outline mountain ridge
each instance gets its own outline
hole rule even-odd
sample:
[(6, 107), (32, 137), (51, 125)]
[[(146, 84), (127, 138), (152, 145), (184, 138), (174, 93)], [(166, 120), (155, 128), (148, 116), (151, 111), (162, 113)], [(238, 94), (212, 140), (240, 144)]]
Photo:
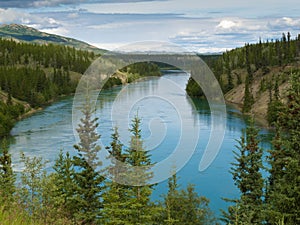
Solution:
[(54, 34), (50, 34), (31, 27), (19, 24), (2, 24), (0, 27), (0, 37), (6, 39), (12, 39), (16, 41), (33, 43), (40, 44), (54, 44), (67, 46), (82, 50), (92, 51), (97, 54), (103, 54), (108, 50), (100, 49), (85, 42), (72, 38), (62, 36)]

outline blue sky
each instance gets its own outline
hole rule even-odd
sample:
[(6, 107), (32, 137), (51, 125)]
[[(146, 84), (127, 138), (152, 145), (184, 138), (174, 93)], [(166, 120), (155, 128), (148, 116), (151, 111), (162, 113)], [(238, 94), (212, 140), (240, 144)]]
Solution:
[(280, 38), (283, 32), (290, 32), (294, 38), (300, 31), (300, 7), (299, 0), (254, 0), (250, 2), (239, 0), (163, 0), (157, 1), (143, 0), (28, 0), (0, 0), (0, 24), (18, 23), (30, 26), (46, 32), (77, 38), (99, 47), (111, 50), (121, 46), (135, 42), (148, 41), (164, 41), (171, 42), (191, 51), (202, 52), (217, 52), (241, 46), (248, 42), (257, 42), (260, 37), (264, 40)]

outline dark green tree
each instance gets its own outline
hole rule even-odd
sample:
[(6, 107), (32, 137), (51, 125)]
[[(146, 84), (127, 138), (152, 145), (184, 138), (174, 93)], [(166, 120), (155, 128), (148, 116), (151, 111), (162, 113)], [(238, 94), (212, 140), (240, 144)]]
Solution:
[(140, 126), (141, 121), (137, 115), (133, 118), (130, 131), (132, 135), (131, 138), (129, 147), (126, 151), (126, 163), (130, 164), (130, 167), (127, 169), (125, 178), (132, 184), (137, 186), (128, 186), (126, 200), (129, 206), (127, 213), (127, 221), (132, 224), (153, 224), (153, 213), (154, 208), (150, 200), (150, 197), (152, 193), (153, 186), (149, 186), (147, 182), (151, 179), (152, 175), (149, 171), (151, 167), (151, 162), (149, 153), (144, 149)]
[(8, 151), (8, 147), (6, 138), (2, 140), (2, 145), (0, 151), (1, 152), (0, 159), (0, 202), (5, 202), (9, 203), (12, 202), (14, 196), (15, 190), (15, 185), (16, 177), (13, 171), (12, 166), (11, 156)]
[(290, 86), (288, 93), (288, 98), (287, 107), (283, 108), (279, 114), (276, 126), (277, 132), (273, 144), (273, 148), (270, 152), (269, 158), (269, 162), (271, 166), (270, 171), (270, 176), (267, 189), (268, 217), (268, 222), (271, 224), (280, 221), (284, 222), (284, 224), (298, 224), (300, 220), (300, 208), (299, 204), (300, 198), (300, 144), (300, 84), (299, 73), (295, 73), (291, 75)]
[(228, 224), (261, 224), (264, 219), (262, 203), (264, 182), (261, 172), (263, 168), (262, 161), (262, 150), (259, 146), (258, 133), (258, 129), (255, 128), (253, 118), (238, 142), (237, 151), (234, 151), (235, 159), (236, 162), (232, 163), (231, 173), (232, 173), (235, 184), (239, 189), (241, 193), (240, 198), (235, 200), (226, 200), (237, 203), (236, 205), (228, 207), (228, 212), (223, 212), (225, 218), (223, 220)]
[(66, 218), (71, 221), (75, 221), (75, 215), (77, 207), (76, 204), (76, 200), (75, 196), (76, 190), (76, 185), (74, 181), (74, 174), (75, 174), (73, 161), (68, 151), (65, 155), (61, 150), (58, 157), (55, 161), (55, 165), (53, 167), (54, 171), (49, 177), (49, 179), (53, 185), (52, 189), (49, 194), (51, 197), (51, 202), (54, 208), (57, 208), (56, 213), (60, 215), (61, 218)]
[(160, 222), (159, 224), (178, 225), (206, 225), (216, 224), (216, 221), (208, 205), (210, 201), (206, 198), (198, 195), (195, 190), (194, 185), (189, 184), (186, 189), (179, 189), (176, 173), (168, 180), (168, 193), (164, 197), (164, 201), (160, 204), (162, 204), (162, 210)]

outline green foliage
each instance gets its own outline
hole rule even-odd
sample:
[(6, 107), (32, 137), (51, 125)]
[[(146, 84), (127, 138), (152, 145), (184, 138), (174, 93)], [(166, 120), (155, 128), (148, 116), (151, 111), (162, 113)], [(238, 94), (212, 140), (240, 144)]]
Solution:
[(24, 165), (24, 169), (21, 174), (21, 184), (19, 192), (20, 196), (18, 198), (20, 199), (21, 203), (31, 216), (35, 220), (39, 218), (43, 218), (44, 213), (43, 208), (43, 183), (46, 178), (46, 173), (44, 169), (46, 163), (40, 158), (35, 157), (31, 158), (25, 156), (24, 153), (21, 153), (21, 161)]
[(152, 224), (153, 212), (153, 207), (150, 201), (150, 197), (152, 193), (153, 186), (148, 186), (147, 182), (151, 179), (152, 173), (148, 171), (151, 167), (151, 163), (150, 156), (147, 150), (144, 149), (143, 142), (141, 138), (141, 134), (140, 125), (141, 121), (137, 115), (133, 118), (130, 131), (132, 135), (131, 136), (130, 144), (129, 148), (125, 152), (125, 162), (131, 165), (131, 167), (129, 167), (124, 175), (125, 179), (131, 183), (139, 185), (137, 186), (128, 186), (126, 192), (125, 200), (128, 204), (127, 209), (127, 215), (126, 222), (133, 224)]
[(18, 103), (15, 103), (14, 99), (25, 101), (23, 104), (29, 103), (31, 107), (40, 107), (54, 100), (59, 96), (69, 94), (75, 91), (77, 80), (70, 77), (70, 72), (84, 73), (87, 68), (95, 57), (94, 53), (78, 50), (74, 48), (50, 44), (48, 45), (37, 45), (26, 43), (18, 43), (12, 40), (0, 39), (0, 94), (8, 93), (6, 100), (1, 95), (0, 102), (0, 136), (8, 135), (14, 123), (25, 111), (24, 106)]
[(135, 63), (128, 66), (124, 68), (123, 69), (122, 71), (132, 74), (137, 74), (141, 77), (152, 76), (160, 76), (161, 74), (160, 69), (158, 65), (151, 62), (138, 62), (140, 63)]
[[(299, 59), (300, 53), (300, 37), (292, 39), (290, 32), (287, 35), (283, 34), (281, 40), (266, 40), (264, 43), (261, 39), (257, 44), (250, 44), (248, 43), (243, 47), (224, 52), (222, 56), (215, 57), (205, 56), (207, 57), (201, 56), (210, 68), (219, 82), (224, 94), (231, 90), (237, 85), (242, 83), (241, 75), (237, 75), (237, 83), (234, 76), (234, 71), (237, 70), (246, 71), (247, 77), (245, 87), (244, 107), (243, 112), (250, 112), (254, 100), (251, 92), (251, 88), (255, 73), (259, 70), (261, 70), (263, 75), (269, 73), (271, 67), (281, 66), (283, 67), (293, 63)], [(198, 84), (192, 79), (190, 79), (186, 87), (187, 93), (191, 96), (204, 96)]]
[(57, 213), (60, 218), (66, 218), (70, 221), (76, 221), (74, 216), (76, 211), (76, 200), (74, 195), (76, 190), (76, 186), (74, 180), (74, 165), (71, 157), (68, 152), (64, 155), (62, 151), (61, 151), (58, 156), (53, 167), (54, 171), (49, 177), (49, 181), (54, 185), (50, 188), (49, 187), (50, 192), (49, 194), (51, 199), (50, 199), (53, 206), (56, 210)]
[(74, 156), (73, 159), (75, 173), (74, 174), (74, 180), (76, 185), (75, 196), (76, 205), (78, 210), (75, 213), (76, 220), (82, 224), (93, 224), (98, 222), (101, 216), (102, 203), (101, 198), (103, 186), (104, 178), (97, 169), (97, 167), (103, 165), (97, 155), (101, 148), (97, 143), (100, 137), (95, 130), (98, 127), (97, 118), (93, 118), (93, 113), (89, 99), (87, 99), (82, 109), (83, 117), (77, 129), (80, 141), (74, 147), (78, 152), (78, 156)]
[(208, 206), (209, 202), (207, 198), (200, 196), (195, 192), (194, 185), (189, 184), (186, 189), (178, 190), (177, 176), (175, 173), (168, 181), (168, 193), (164, 197), (164, 201), (161, 203), (162, 211), (160, 219), (160, 224), (177, 225), (206, 225), (216, 224), (216, 221), (213, 216)]
[(34, 221), (31, 216), (18, 205), (14, 203), (13, 205), (5, 203), (0, 205), (0, 219), (1, 225), (44, 225), (44, 223), (40, 221)]
[(8, 151), (8, 147), (6, 139), (2, 139), (2, 145), (0, 151), (1, 155), (0, 156), (0, 202), (6, 203), (10, 203), (12, 202), (15, 191), (15, 182), (16, 178), (14, 172), (13, 174), (12, 165), (11, 156)]
[(0, 137), (6, 136), (12, 128), (14, 124), (14, 121), (19, 118), (18, 117), (24, 113), (24, 106), (20, 104), (7, 104), (1, 101), (0, 102)]
[(113, 87), (117, 85), (122, 85), (122, 82), (120, 78), (116, 77), (110, 77), (105, 83), (103, 87), (103, 89), (108, 89)]
[(106, 181), (105, 185), (106, 187), (105, 191), (103, 194), (103, 208), (102, 212), (103, 218), (102, 223), (105, 225), (127, 225), (131, 224), (127, 219), (127, 213), (129, 205), (129, 201), (126, 197), (128, 194), (128, 187), (127, 187), (116, 182), (121, 180), (125, 173), (125, 169), (121, 163), (125, 163), (125, 157), (122, 151), (123, 146), (120, 141), (119, 138), (118, 128), (116, 126), (112, 135), (112, 142), (110, 143), (110, 147), (107, 148), (110, 154), (111, 158), (111, 165), (107, 168), (107, 172), (109, 175), (112, 181)]
[(191, 77), (188, 82), (187, 86), (186, 87), (186, 92), (187, 92), (189, 96), (196, 97), (204, 97), (204, 94), (201, 88), (193, 78)]
[(268, 208), (267, 219), (269, 223), (275, 223), (280, 220), (286, 224), (298, 224), (300, 220), (300, 210), (299, 206), (300, 196), (300, 147), (300, 86), (299, 72), (291, 75), (290, 87), (288, 97), (287, 107), (283, 108), (278, 115), (276, 126), (276, 135), (273, 142), (273, 149), (270, 151), (269, 162), (271, 166), (270, 171), (270, 176), (268, 184), (267, 198), (266, 200)]
[(235, 181), (235, 185), (239, 188), (241, 195), (238, 200), (228, 200), (226, 201), (236, 202), (236, 206), (232, 206), (228, 208), (228, 212), (224, 212), (224, 221), (228, 224), (235, 224), (236, 219), (240, 222), (237, 224), (259, 224), (263, 221), (262, 204), (264, 181), (262, 177), (261, 170), (263, 168), (262, 161), (262, 150), (259, 146), (258, 135), (258, 130), (254, 126), (254, 122), (252, 119), (250, 124), (243, 133), (236, 147), (239, 151), (234, 151), (235, 159), (236, 162), (232, 164), (231, 172), (233, 176), (233, 180)]

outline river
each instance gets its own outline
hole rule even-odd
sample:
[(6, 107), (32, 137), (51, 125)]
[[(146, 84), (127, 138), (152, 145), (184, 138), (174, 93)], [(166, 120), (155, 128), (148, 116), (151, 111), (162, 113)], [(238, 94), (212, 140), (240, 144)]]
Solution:
[[(184, 89), (190, 75), (183, 73), (168, 73), (163, 76), (151, 78), (130, 84), (123, 87), (118, 87), (108, 90), (102, 91), (99, 97), (96, 114), (99, 119), (99, 126), (98, 130), (101, 135), (102, 149), (109, 145), (110, 141), (111, 130), (114, 125), (118, 125), (122, 140), (125, 145), (129, 142), (128, 123), (134, 114), (138, 114), (142, 121), (142, 133), (145, 140), (145, 147), (151, 151), (153, 162), (159, 162), (168, 156), (175, 149), (182, 130), (193, 136), (199, 129), (199, 140), (191, 159), (178, 173), (180, 186), (184, 187), (189, 183), (193, 183), (198, 193), (210, 199), (210, 206), (217, 216), (221, 216), (219, 209), (225, 209), (228, 204), (220, 198), (233, 198), (238, 196), (238, 191), (234, 184), (229, 170), (233, 161), (233, 150), (237, 140), (241, 135), (241, 131), (245, 126), (244, 118), (239, 111), (227, 105), (227, 124), (224, 139), (220, 150), (215, 160), (205, 171), (199, 173), (198, 166), (210, 134), (211, 124), (211, 116), (209, 106), (206, 101), (198, 99), (193, 102), (186, 96)], [(23, 151), (28, 156), (40, 156), (49, 161), (46, 168), (50, 171), (54, 161), (60, 150), (68, 151), (75, 155), (73, 147), (75, 140), (72, 123), (72, 115), (73, 97), (66, 97), (16, 124), (11, 133), (13, 137), (10, 146), (14, 168), (18, 172), (24, 167), (20, 164), (20, 152)], [(167, 181), (158, 183), (152, 196), (153, 200), (159, 200), (161, 195), (167, 191)], [(270, 133), (263, 128), (261, 133), (266, 140), (261, 145), (267, 149), (269, 145), (267, 140)], [(178, 91), (170, 91), (168, 84), (178, 89)], [(177, 105), (183, 106), (178, 109)]]

